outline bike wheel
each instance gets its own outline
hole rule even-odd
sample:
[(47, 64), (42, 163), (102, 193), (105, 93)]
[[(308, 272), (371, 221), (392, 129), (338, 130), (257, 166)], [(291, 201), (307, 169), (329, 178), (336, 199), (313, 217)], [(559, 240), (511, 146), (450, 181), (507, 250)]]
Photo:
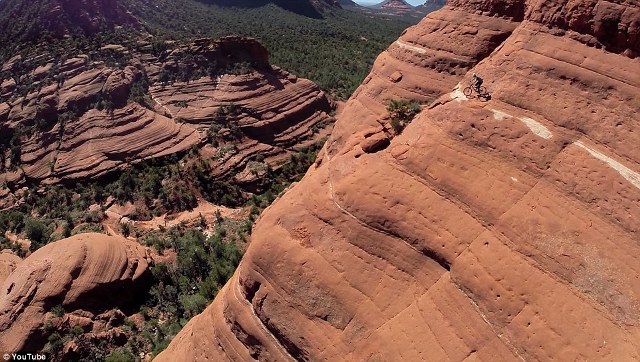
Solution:
[(473, 89), (470, 87), (466, 87), (465, 89), (464, 87), (463, 94), (467, 97), (468, 97), (472, 95), (473, 93)]
[(490, 100), (491, 99), (491, 95), (488, 92), (486, 88), (482, 87), (479, 89), (478, 96), (486, 101)]

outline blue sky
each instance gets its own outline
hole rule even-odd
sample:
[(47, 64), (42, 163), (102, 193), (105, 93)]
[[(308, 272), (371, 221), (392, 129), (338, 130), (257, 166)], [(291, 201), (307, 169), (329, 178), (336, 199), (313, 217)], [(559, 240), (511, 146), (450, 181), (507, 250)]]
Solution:
[[(357, 3), (363, 5), (369, 5), (378, 3), (384, 1), (382, 0), (378, 0), (380, 1), (374, 0), (353, 0)], [(424, 0), (404, 0), (411, 4), (415, 6), (416, 5), (420, 5), (424, 3), (426, 1)]]

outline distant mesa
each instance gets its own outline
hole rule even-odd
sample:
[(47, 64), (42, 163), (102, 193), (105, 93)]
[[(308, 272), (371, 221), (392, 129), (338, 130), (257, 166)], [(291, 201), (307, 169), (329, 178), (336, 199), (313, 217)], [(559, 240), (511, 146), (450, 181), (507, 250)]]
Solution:
[(382, 2), (372, 6), (372, 8), (390, 10), (411, 11), (414, 7), (405, 1), (403, 0), (386, 0)]
[(428, 13), (440, 9), (446, 4), (446, 0), (427, 0), (423, 5), (414, 6), (403, 0), (386, 0), (379, 3), (366, 5), (358, 8), (367, 13), (377, 14), (385, 16), (391, 15), (392, 16), (398, 16), (406, 19), (413, 18), (419, 20)]
[(345, 8), (352, 7), (362, 7), (355, 2), (350, 0), (337, 0), (337, 3), (341, 6)]

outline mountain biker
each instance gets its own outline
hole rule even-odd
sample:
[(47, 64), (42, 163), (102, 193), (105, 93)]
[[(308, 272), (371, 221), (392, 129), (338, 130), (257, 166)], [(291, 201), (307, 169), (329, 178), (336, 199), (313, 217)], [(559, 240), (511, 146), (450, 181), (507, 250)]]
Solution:
[(472, 88), (473, 86), (478, 93), (483, 83), (483, 79), (480, 77), (475, 73), (473, 73), (472, 82)]

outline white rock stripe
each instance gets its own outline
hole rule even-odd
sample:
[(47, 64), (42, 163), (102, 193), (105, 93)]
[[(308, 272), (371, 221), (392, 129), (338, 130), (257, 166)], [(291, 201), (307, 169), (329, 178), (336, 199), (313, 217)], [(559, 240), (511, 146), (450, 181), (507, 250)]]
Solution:
[(595, 150), (590, 148), (580, 141), (576, 141), (574, 144), (590, 153), (595, 158), (607, 164), (607, 165), (615, 170), (624, 178), (637, 188), (640, 189), (640, 174), (634, 171), (623, 165), (619, 162)]
[(540, 137), (545, 139), (549, 139), (552, 137), (552, 133), (545, 126), (538, 122), (528, 117), (519, 117), (519, 120), (523, 122), (533, 133)]
[[(527, 117), (518, 117), (519, 120), (524, 124), (536, 135), (542, 138), (546, 139), (550, 139), (553, 135), (551, 131), (539, 122), (531, 118)], [(504, 120), (508, 118), (516, 118), (511, 115), (501, 111), (494, 109), (490, 109), (493, 113), (496, 120), (500, 121)]]
[(426, 54), (427, 52), (425, 49), (408, 44), (403, 42), (399, 40), (398, 40), (394, 43), (397, 45), (402, 48), (421, 54)]
[(495, 110), (496, 109), (491, 109), (494, 115), (494, 118), (499, 121), (501, 121), (512, 117), (512, 116), (508, 114), (501, 111)]
[(458, 103), (468, 100), (461, 88), (461, 84), (459, 83), (456, 87), (450, 94), (450, 96), (452, 100), (456, 100)]

